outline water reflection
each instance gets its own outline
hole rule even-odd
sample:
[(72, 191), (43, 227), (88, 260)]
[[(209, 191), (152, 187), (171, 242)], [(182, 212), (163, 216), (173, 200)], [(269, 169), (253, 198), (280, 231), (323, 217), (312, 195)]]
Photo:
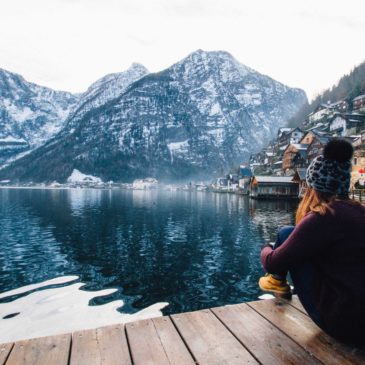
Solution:
[(0, 292), (64, 275), (78, 275), (89, 291), (116, 287), (118, 291), (108, 297), (94, 300), (91, 304), (99, 304), (121, 299), (125, 304), (122, 311), (131, 313), (157, 302), (170, 302), (164, 313), (173, 313), (256, 299), (259, 294), (257, 281), (262, 272), (259, 260), (260, 247), (267, 240), (273, 240), (278, 226), (293, 222), (294, 202), (263, 202), (250, 200), (246, 197), (226, 194), (178, 192), (103, 190), (0, 190), (0, 225), (3, 229), (0, 233), (0, 264), (3, 269), (0, 275)]
[[(67, 195), (69, 202), (70, 207), (74, 216), (82, 215), (83, 211), (86, 209), (98, 208), (100, 206), (101, 198), (103, 193), (101, 190), (81, 189), (73, 189), (68, 191), (67, 190)], [(57, 194), (60, 192), (57, 190), (52, 190), (53, 196), (57, 197)]]
[(82, 289), (84, 283), (76, 282), (78, 276), (64, 276), (36, 284), (25, 286), (18, 289), (0, 294), (0, 298), (14, 299), (4, 303), (0, 303), (0, 342), (3, 343), (16, 341), (21, 339), (34, 338), (72, 332), (85, 329), (100, 327), (117, 323), (126, 323), (131, 321), (160, 316), (161, 310), (168, 303), (157, 303), (133, 314), (121, 314), (116, 310), (124, 305), (122, 300), (113, 301), (103, 305), (93, 306), (88, 305), (91, 299), (112, 294), (117, 289), (108, 289), (96, 291), (87, 291)]

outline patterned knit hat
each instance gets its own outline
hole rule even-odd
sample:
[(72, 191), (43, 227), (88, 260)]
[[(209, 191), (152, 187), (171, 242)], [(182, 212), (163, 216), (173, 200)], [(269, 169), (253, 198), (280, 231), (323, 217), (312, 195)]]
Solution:
[(318, 191), (330, 194), (344, 197), (348, 196), (351, 176), (351, 159), (353, 152), (353, 148), (350, 143), (343, 139), (332, 139), (324, 148), (323, 155), (317, 156), (310, 164), (307, 170), (306, 177), (306, 181), (308, 186)]

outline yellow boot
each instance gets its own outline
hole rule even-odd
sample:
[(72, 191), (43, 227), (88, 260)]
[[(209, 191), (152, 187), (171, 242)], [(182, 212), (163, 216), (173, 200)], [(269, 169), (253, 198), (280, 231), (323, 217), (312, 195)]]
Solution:
[(274, 278), (272, 274), (267, 273), (267, 274), (259, 279), (259, 286), (261, 290), (278, 294), (290, 294), (291, 292), (290, 287), (286, 279), (278, 279)]

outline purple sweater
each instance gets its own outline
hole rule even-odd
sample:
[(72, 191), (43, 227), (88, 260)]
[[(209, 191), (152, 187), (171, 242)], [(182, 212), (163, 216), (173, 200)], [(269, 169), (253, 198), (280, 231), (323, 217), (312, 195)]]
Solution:
[(308, 213), (302, 221), (296, 227), (287, 240), (278, 248), (274, 250), (266, 246), (261, 253), (261, 261), (266, 271), (272, 273), (280, 272), (289, 270), (297, 265), (306, 261), (312, 263), (315, 269), (315, 278), (313, 286), (313, 297), (324, 324), (327, 332), (340, 339), (356, 342), (365, 343), (365, 207), (353, 204), (348, 201), (338, 201), (331, 204), (334, 214), (328, 213), (322, 216), (316, 213)]

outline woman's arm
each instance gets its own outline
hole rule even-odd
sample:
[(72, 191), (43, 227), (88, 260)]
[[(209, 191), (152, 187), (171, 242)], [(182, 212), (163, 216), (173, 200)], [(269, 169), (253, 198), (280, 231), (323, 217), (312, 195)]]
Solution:
[(285, 242), (278, 248), (274, 250), (269, 247), (264, 247), (261, 252), (261, 262), (266, 271), (272, 273), (286, 271), (295, 265), (322, 254), (328, 249), (331, 243), (335, 240), (335, 227), (334, 220), (327, 216), (321, 216), (316, 213), (309, 213), (297, 226)]

